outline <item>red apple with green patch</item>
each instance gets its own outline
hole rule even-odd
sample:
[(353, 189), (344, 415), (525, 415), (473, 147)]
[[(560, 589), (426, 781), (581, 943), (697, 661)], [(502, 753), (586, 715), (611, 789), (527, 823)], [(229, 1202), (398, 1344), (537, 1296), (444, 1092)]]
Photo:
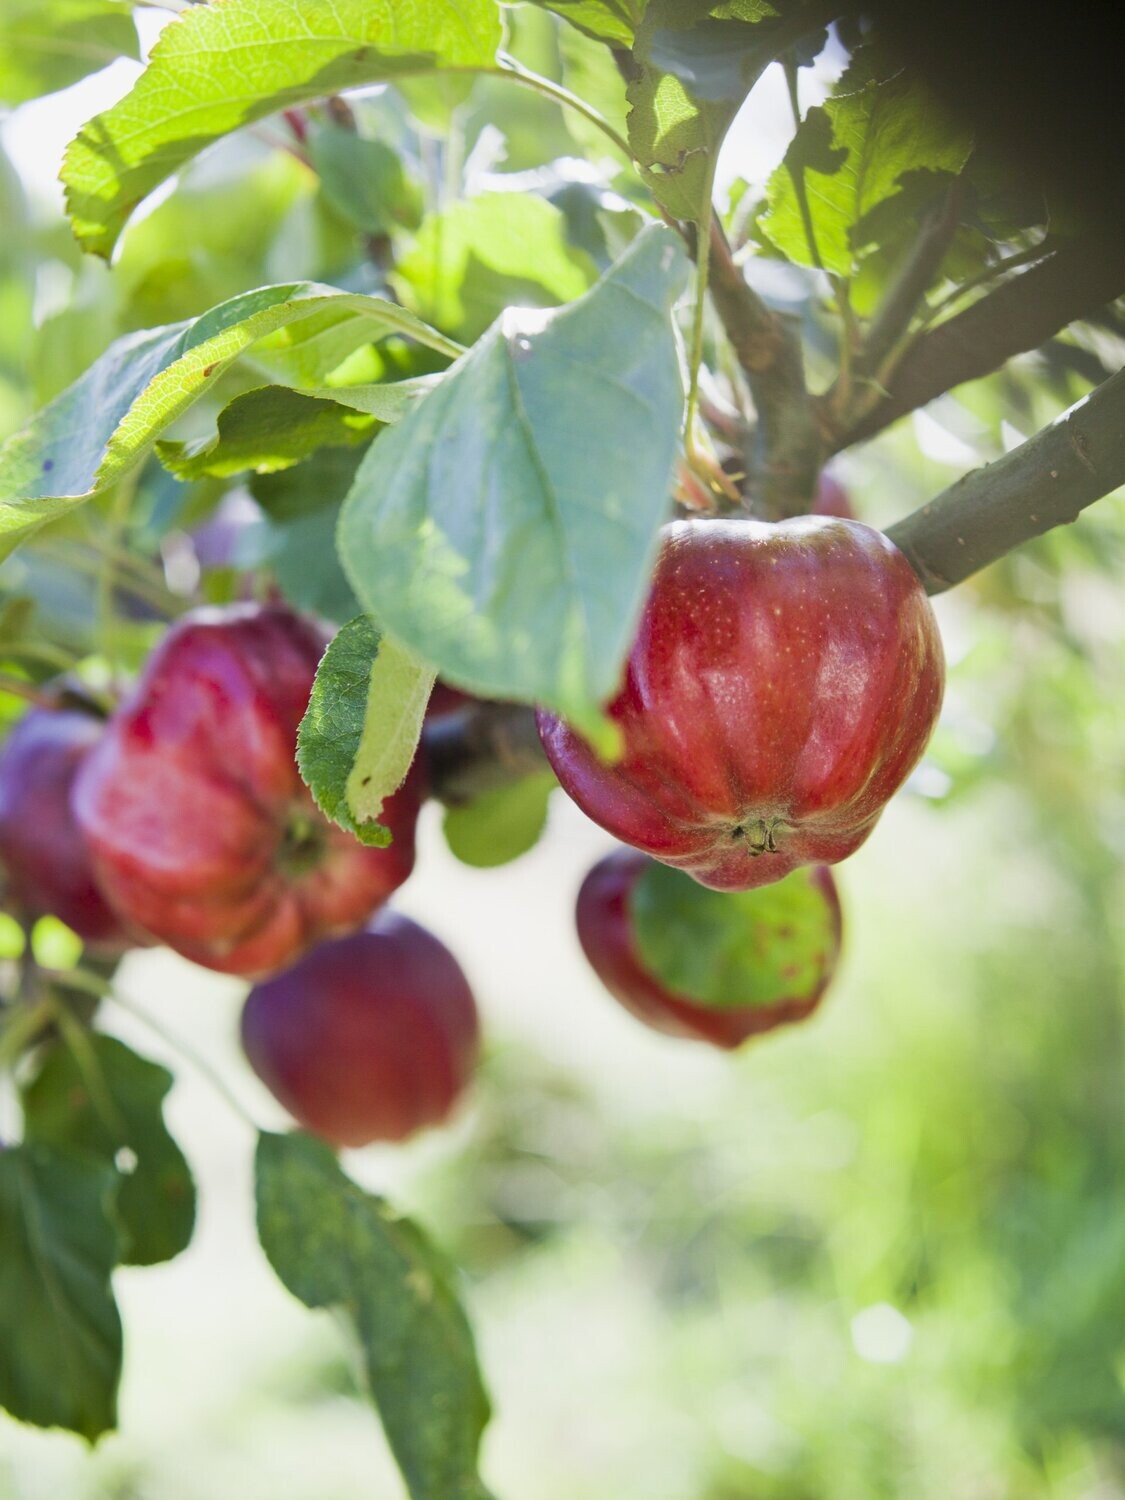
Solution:
[(945, 666), (937, 624), (921, 583), (897, 548), (882, 533), (855, 521), (805, 516), (775, 524), (736, 520), (676, 521), (665, 527), (649, 597), (625, 668), (624, 683), (606, 711), (620, 733), (621, 756), (609, 764), (569, 724), (542, 710), (539, 716), (541, 742), (563, 788), (590, 817), (618, 839), (718, 890), (746, 890), (778, 880), (800, 865), (840, 862), (865, 842), (887, 802), (919, 760), (939, 715)]
[(746, 892), (715, 892), (634, 850), (622, 848), (600, 861), (585, 878), (576, 903), (577, 932), (586, 957), (606, 988), (627, 1010), (654, 1029), (731, 1050), (752, 1037), (807, 1018), (818, 1006), (837, 969), (842, 937), (841, 909), (833, 877), (824, 865), (795, 871), (779, 883)]

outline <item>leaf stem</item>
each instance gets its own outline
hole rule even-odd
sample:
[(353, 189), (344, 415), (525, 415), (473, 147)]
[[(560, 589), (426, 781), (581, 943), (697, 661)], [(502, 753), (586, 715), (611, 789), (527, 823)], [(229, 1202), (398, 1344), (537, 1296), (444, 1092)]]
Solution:
[(528, 69), (508, 54), (500, 54), (497, 64), (477, 70), (490, 76), (504, 77), (519, 83), (580, 114), (603, 133), (631, 163), (634, 159), (633, 151), (628, 142), (597, 109), (563, 86)]
[(121, 994), (113, 985), (87, 970), (77, 968), (69, 971), (44, 971), (46, 977), (59, 986), (95, 995), (116, 1005), (147, 1027), (189, 1062), (211, 1085), (238, 1117), (253, 1130), (258, 1130), (259, 1126), (214, 1068), (197, 1051), (132, 1001)]
[(698, 224), (698, 251), (696, 256), (695, 294), (689, 355), (689, 385), (685, 418), (684, 446), (689, 465), (695, 469), (699, 461), (695, 445), (695, 426), (699, 402), (700, 373), (703, 358), (706, 300), (711, 260), (710, 249), (711, 233), (714, 216), (712, 193), (715, 171), (715, 158), (713, 154), (705, 188), (705, 205), (703, 215)]

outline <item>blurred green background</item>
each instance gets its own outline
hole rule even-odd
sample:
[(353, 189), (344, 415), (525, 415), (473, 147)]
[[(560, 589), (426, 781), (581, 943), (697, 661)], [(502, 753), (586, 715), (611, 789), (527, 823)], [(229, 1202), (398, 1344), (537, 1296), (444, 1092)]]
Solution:
[[(419, 1216), (458, 1261), (497, 1415), (485, 1443), (485, 1473), (502, 1500), (1106, 1500), (1125, 1495), (1125, 877), (1125, 503), (1119, 495), (937, 602), (951, 667), (944, 719), (926, 761), (840, 877), (847, 925), (845, 967), (816, 1019), (729, 1057), (645, 1031), (600, 990), (577, 948), (571, 913), (580, 879), (609, 842), (557, 793), (544, 840), (518, 863), (486, 873), (460, 867), (445, 848), (435, 807), (423, 815), (418, 870), (396, 903), (446, 939), (469, 972), (486, 1018), (487, 1053), (474, 1096), (453, 1127), (398, 1150), (352, 1153), (348, 1170)], [(402, 1493), (338, 1326), (299, 1307), (272, 1277), (253, 1235), (250, 1134), (196, 1069), (127, 1015), (106, 1009), (106, 1025), (178, 1072), (167, 1115), (199, 1178), (200, 1217), (193, 1246), (170, 1265), (115, 1274), (127, 1334), (121, 1429), (90, 1454), (77, 1439), (0, 1420), (0, 1500), (398, 1500)], [(77, 123), (129, 85), (129, 63), (7, 118), (2, 136), (24, 180), (0, 158), (7, 230), (0, 248), (0, 423), (6, 431), (75, 375), (121, 329), (188, 315), (256, 282), (303, 274), (371, 286), (355, 266), (356, 230), (266, 130), (212, 155), (127, 235), (118, 269), (78, 263), (44, 165)], [(948, 398), (838, 464), (861, 518), (884, 525), (1042, 425), (1086, 390), (1082, 360), (1120, 354), (1111, 332), (1085, 329)], [(283, 1122), (235, 1048), (241, 987), (155, 951), (128, 960), (122, 990), (212, 1062), (265, 1125)], [(462, 157), (500, 173), (585, 149), (552, 104), (485, 91), (460, 107)], [(777, 159), (779, 80), (768, 77), (727, 147), (729, 184), (764, 141)], [(0, 585), (61, 598), (57, 532), (0, 571)], [(449, 118), (402, 138), (433, 201), (431, 156)], [(540, 17), (525, 27), (526, 55), (549, 72), (548, 39)], [(833, 77), (831, 58), (803, 82), (811, 100)], [(598, 199), (602, 237), (628, 206)], [(593, 252), (586, 243), (556, 269), (561, 283)], [(205, 502), (158, 492), (153, 512)], [(506, 159), (481, 125), (491, 121), (509, 137)], [(498, 271), (480, 282), (492, 298), (507, 295)], [(570, 76), (591, 57), (571, 41)]]

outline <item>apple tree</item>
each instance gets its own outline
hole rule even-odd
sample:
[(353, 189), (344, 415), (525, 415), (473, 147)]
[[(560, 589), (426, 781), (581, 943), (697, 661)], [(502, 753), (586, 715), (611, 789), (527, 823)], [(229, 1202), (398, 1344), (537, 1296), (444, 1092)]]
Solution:
[[(434, 0), (225, 0), (132, 8), (126, 0), (15, 0), (0, 16), (0, 102), (12, 108), (70, 86), (116, 59), (137, 59), (129, 86), (76, 133), (61, 165), (67, 228), (34, 212), (1, 158), (0, 495), (0, 890), (0, 1088), (0, 1404), (21, 1421), (97, 1438), (114, 1427), (123, 1342), (112, 1271), (172, 1259), (191, 1241), (196, 1200), (189, 1164), (162, 1120), (171, 1074), (112, 1035), (117, 966), (128, 950), (158, 944), (249, 985), (241, 1038), (251, 1065), (302, 1129), (258, 1135), (256, 1225), (268, 1263), (298, 1300), (344, 1312), (387, 1437), (412, 1500), (487, 1497), (477, 1454), (490, 1408), (455, 1270), (418, 1225), (351, 1179), (336, 1151), (442, 1124), (470, 1090), (481, 1022), (456, 957), (386, 903), (411, 875), (418, 808), (435, 800), (466, 880), (533, 847), (557, 786), (622, 843), (582, 885), (577, 933), (605, 988), (647, 1025), (727, 1049), (816, 1011), (834, 976), (843, 926), (834, 876), (917, 766), (939, 718), (945, 667), (930, 597), (1002, 572), (1125, 481), (1125, 377), (1120, 369), (1125, 251), (1105, 182), (1062, 165), (1036, 128), (1014, 140), (948, 66), (937, 20), (912, 32), (893, 8), (806, 0)], [(895, 465), (913, 416), (961, 391), (1023, 411), (1031, 432), (896, 512), (865, 498), (864, 474)], [(789, 95), (789, 142), (761, 180), (738, 169), (745, 107), (770, 78)]]

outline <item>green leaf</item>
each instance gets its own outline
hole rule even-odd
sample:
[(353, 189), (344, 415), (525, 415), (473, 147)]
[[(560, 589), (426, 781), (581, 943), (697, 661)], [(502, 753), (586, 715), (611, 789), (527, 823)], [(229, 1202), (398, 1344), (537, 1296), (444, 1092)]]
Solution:
[(704, 887), (682, 872), (653, 861), (635, 882), (629, 899), (634, 938), (642, 964), (673, 993), (694, 1003), (720, 1009), (772, 1005), (783, 999), (811, 999), (835, 967), (839, 943), (839, 909), (808, 868), (799, 869), (774, 884), (743, 892), (717, 892)]
[(129, 1170), (123, 1170), (114, 1209), (123, 1231), (122, 1262), (144, 1266), (171, 1259), (190, 1243), (195, 1218), (195, 1191), (188, 1163), (163, 1122), (162, 1106), (173, 1080), (169, 1070), (137, 1055), (117, 1039), (101, 1034), (87, 1034), (88, 1054), (82, 1058), (68, 1046), (57, 1045), (48, 1053), (38, 1074), (23, 1092), (26, 1138), (92, 1155), (113, 1167), (124, 1147), (131, 1155)]
[(114, 61), (118, 56), (138, 57), (138, 43), (128, 0), (5, 0), (0, 11), (0, 104), (13, 105), (65, 88)]
[(416, 752), (425, 710), (436, 673), (389, 636), (382, 634), (367, 616), (361, 616), (344, 625), (329, 646), (318, 668), (307, 712), (299, 728), (297, 757), (299, 771), (324, 815), (368, 845), (384, 846), (390, 842), (389, 831), (377, 822), (384, 801), (403, 783)]
[(293, 466), (324, 445), (355, 445), (369, 441), (377, 424), (374, 417), (327, 398), (316, 397), (282, 386), (267, 386), (240, 395), (219, 414), (216, 434), (194, 442), (162, 441), (156, 444), (156, 453), (167, 469), (184, 482), (209, 476), (230, 476), (250, 469), (265, 474)]
[(256, 360), (294, 371), (301, 384), (323, 378), (348, 351), (381, 334), (400, 331), (449, 354), (457, 348), (403, 309), (384, 299), (342, 292), (312, 283), (296, 283), (257, 290), (226, 301), (194, 321), (121, 338), (72, 386), (41, 411), (0, 449), (0, 559), (39, 527), (109, 488), (139, 464), (159, 434), (214, 386), (217, 376), (238, 357), (254, 350)]
[(314, 131), (310, 143), (311, 160), (325, 194), (334, 207), (364, 233), (374, 235), (389, 233), (398, 226), (416, 229), (421, 222), (423, 201), (420, 187), (406, 175), (400, 156), (383, 141), (363, 138), (354, 131), (330, 123)]
[(701, 222), (709, 204), (719, 148), (740, 105), (766, 67), (793, 38), (793, 29), (779, 30), (775, 7), (752, 0), (739, 7), (721, 6), (707, 0), (648, 0), (633, 52), (636, 75), (629, 84), (628, 136), (642, 174), (660, 204), (678, 218)]
[(421, 317), (465, 343), (472, 343), (508, 306), (551, 307), (580, 297), (597, 277), (596, 267), (586, 254), (568, 245), (566, 219), (559, 209), (533, 193), (486, 193), (458, 202), (450, 210), (425, 221), (412, 248), (401, 259), (395, 271), (406, 301)]
[(627, 48), (632, 46), (635, 33), (644, 13), (646, 0), (536, 0), (536, 3), (555, 13), (586, 34), (615, 48)]
[[(857, 91), (840, 93), (806, 115), (780, 167), (773, 172), (767, 187), (767, 210), (759, 223), (772, 244), (791, 260), (804, 265), (817, 264), (804, 226), (796, 184), (803, 177), (819, 258), (825, 269), (841, 276), (852, 276), (870, 242), (857, 228), (865, 217), (897, 192), (904, 174), (921, 170), (958, 172), (965, 163), (973, 142), (918, 80), (899, 73), (885, 79), (868, 79)], [(846, 89), (851, 69), (841, 82)]]
[(549, 796), (558, 783), (551, 773), (528, 776), (512, 785), (484, 792), (465, 805), (446, 809), (443, 830), (450, 850), (462, 862), (475, 868), (492, 868), (506, 864), (527, 852), (536, 844), (546, 824)]
[(286, 1287), (308, 1307), (342, 1309), (359, 1338), (370, 1391), (412, 1500), (491, 1500), (477, 1470), (478, 1445), (489, 1415), (489, 1404), (477, 1365), (471, 1331), (456, 1296), (451, 1270), (414, 1224), (345, 1177), (328, 1146), (307, 1136), (262, 1134), (257, 1151), (258, 1234), (271, 1265)]
[(450, 680), (478, 695), (549, 704), (610, 750), (600, 706), (614, 693), (643, 601), (662, 519), (666, 516), (683, 399), (670, 310), (684, 282), (686, 265), (677, 237), (662, 227), (649, 227), (585, 298), (552, 314), (509, 312), (404, 420), (381, 435), (365, 457), (340, 518), (340, 556), (359, 600), (387, 629)]
[(0, 1404), (19, 1419), (43, 1427), (66, 1427), (92, 1441), (116, 1424), (116, 1400), (122, 1353), (121, 1325), (109, 1278), (118, 1257), (118, 1234), (111, 1212), (117, 1177), (109, 1166), (35, 1142), (0, 1152)]
[(489, 0), (323, 0), (226, 0), (220, 5), (192, 6), (163, 29), (144, 74), (123, 100), (85, 125), (68, 149), (62, 174), (74, 230), (84, 249), (108, 257), (128, 215), (157, 186), (214, 141), (273, 112), (347, 89), (425, 70), (486, 67), (493, 62), (501, 38), (499, 9)]

